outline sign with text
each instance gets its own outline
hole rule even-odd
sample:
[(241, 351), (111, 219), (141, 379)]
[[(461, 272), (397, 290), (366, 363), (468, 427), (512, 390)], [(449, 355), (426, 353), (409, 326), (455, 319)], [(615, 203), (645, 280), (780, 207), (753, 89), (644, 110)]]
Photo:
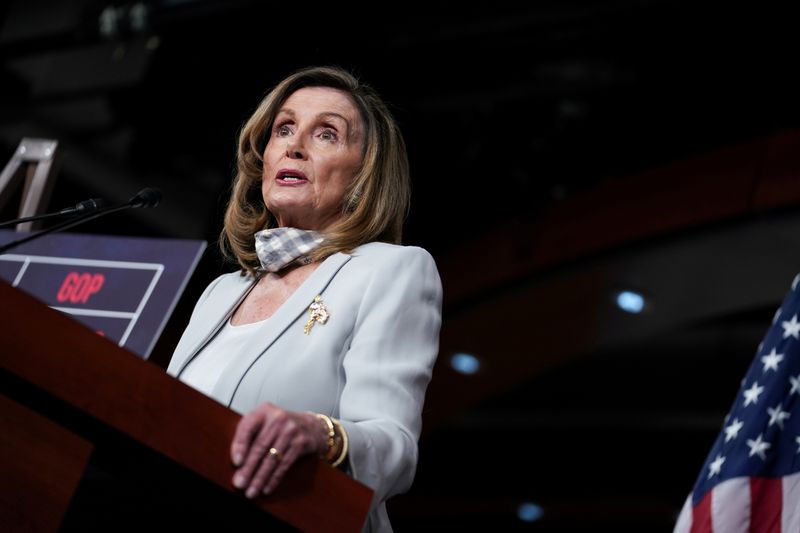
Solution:
[[(152, 350), (200, 258), (206, 246), (206, 241), (173, 239), (106, 236), (69, 233), (47, 235), (19, 246), (0, 256), (0, 276), (13, 286), (36, 297), (51, 307), (69, 315), (77, 321), (146, 359)], [(0, 244), (10, 242), (25, 234), (2, 230), (0, 234)]]

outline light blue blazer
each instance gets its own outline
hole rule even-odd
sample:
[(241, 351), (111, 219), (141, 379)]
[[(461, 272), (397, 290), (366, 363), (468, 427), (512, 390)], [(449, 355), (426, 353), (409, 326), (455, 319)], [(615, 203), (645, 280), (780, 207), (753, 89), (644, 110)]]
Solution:
[[(268, 400), (288, 410), (320, 412), (340, 419), (349, 437), (349, 475), (376, 491), (364, 531), (391, 531), (384, 500), (409, 489), (416, 471), (423, 402), (438, 350), (441, 323), (442, 285), (433, 257), (423, 248), (371, 242), (354, 250), (352, 254), (337, 253), (327, 258), (268, 320), (258, 327), (243, 352), (224, 370), (212, 392), (212, 398), (242, 414)], [(176, 377), (222, 326), (253, 284), (253, 277), (236, 273), (224, 274), (210, 283), (199, 299), (168, 366), (168, 373)], [(327, 323), (315, 323), (307, 335), (303, 330), (309, 318), (308, 307), (318, 294), (330, 315)]]

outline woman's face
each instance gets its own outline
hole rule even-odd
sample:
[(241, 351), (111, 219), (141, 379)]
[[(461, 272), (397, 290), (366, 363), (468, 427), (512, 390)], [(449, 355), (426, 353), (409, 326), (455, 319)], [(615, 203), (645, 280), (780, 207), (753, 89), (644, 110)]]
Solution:
[(341, 218), (344, 193), (361, 165), (364, 139), (364, 125), (357, 108), (346, 93), (337, 89), (322, 87), (301, 88), (290, 95), (278, 111), (263, 156), (262, 195), (266, 206), (276, 218), (278, 225), (314, 230), (325, 230)]

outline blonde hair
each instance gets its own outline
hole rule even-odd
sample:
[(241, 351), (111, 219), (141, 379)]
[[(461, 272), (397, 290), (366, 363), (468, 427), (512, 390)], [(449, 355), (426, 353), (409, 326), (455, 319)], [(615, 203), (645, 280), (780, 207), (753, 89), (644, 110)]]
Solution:
[(343, 199), (343, 218), (325, 233), (326, 239), (322, 246), (312, 253), (312, 258), (318, 261), (338, 252), (350, 252), (358, 246), (368, 242), (379, 241), (399, 244), (410, 201), (410, 171), (405, 143), (400, 130), (388, 107), (373, 88), (360, 82), (353, 74), (337, 66), (315, 66), (298, 70), (276, 85), (264, 98), (242, 128), (239, 135), (235, 175), (219, 241), (220, 249), (226, 259), (237, 262), (243, 270), (253, 274), (260, 265), (255, 250), (254, 233), (275, 225), (275, 219), (264, 204), (261, 191), (263, 161), (262, 156), (270, 135), (277, 112), (290, 95), (303, 87), (329, 87), (344, 91), (353, 99), (363, 121), (364, 137), (362, 164)]

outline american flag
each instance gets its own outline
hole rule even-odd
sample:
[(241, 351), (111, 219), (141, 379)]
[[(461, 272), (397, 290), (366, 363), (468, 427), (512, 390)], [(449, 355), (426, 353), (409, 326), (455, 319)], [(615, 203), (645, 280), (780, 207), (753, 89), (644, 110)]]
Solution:
[(674, 533), (800, 533), (800, 296), (798, 275), (794, 279), (763, 340), (737, 394), (730, 411), (674, 526)]

